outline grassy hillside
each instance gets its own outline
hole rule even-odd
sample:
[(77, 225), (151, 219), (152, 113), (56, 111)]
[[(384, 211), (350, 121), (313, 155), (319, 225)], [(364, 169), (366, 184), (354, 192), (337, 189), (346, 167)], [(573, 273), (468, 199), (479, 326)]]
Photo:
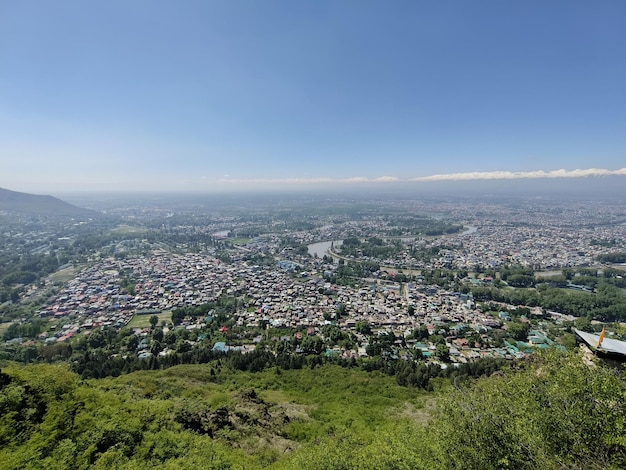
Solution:
[(161, 371), (142, 371), (115, 378), (82, 381), (64, 366), (5, 366), (0, 375), (0, 469), (128, 468), (133, 469), (162, 468), (388, 469), (507, 468), (623, 468), (626, 463), (626, 385), (613, 371), (584, 365), (577, 356), (552, 355), (521, 366), (518, 370), (502, 373), (477, 381), (473, 387), (426, 392), (399, 386), (392, 377), (332, 365), (288, 371), (273, 369), (257, 373), (232, 371), (219, 364), (177, 366)]
[(3, 369), (0, 439), (0, 468), (111, 468), (121, 464), (125, 468), (192, 468), (258, 468), (273, 464), (285, 464), (304, 447), (315, 445), (316, 440), (348, 432), (365, 436), (390, 423), (405, 422), (409, 427), (424, 417), (419, 412), (429, 399), (425, 392), (398, 386), (393, 378), (329, 365), (313, 369), (282, 371), (276, 369), (259, 373), (234, 372), (214, 365), (179, 366), (156, 372), (139, 372), (112, 379), (82, 381), (62, 366), (7, 367)]

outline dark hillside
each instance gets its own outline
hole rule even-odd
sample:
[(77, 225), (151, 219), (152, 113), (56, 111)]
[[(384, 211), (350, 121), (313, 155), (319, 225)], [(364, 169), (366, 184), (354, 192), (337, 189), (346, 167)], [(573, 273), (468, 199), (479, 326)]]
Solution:
[(99, 213), (86, 209), (80, 208), (52, 196), (46, 195), (37, 195), (26, 193), (18, 192), (0, 188), (0, 211), (25, 214), (58, 216), (83, 217), (95, 216)]

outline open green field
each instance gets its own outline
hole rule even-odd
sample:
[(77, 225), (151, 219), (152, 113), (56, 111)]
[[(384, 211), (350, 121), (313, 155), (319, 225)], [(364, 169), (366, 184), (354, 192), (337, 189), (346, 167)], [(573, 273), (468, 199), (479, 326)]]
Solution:
[(4, 323), (0, 323), (0, 337), (6, 331), (11, 324), (13, 322), (8, 322)]
[(135, 235), (139, 236), (147, 234), (147, 230), (144, 228), (125, 225), (121, 225), (117, 227), (110, 230), (112, 234), (121, 235)]
[(63, 283), (67, 282), (75, 277), (83, 268), (83, 266), (73, 266), (58, 271), (49, 275), (48, 277), (51, 282), (59, 282)]
[(232, 244), (237, 245), (244, 245), (250, 243), (251, 239), (249, 238), (234, 238), (229, 240)]
[(556, 290), (568, 294), (582, 294), (593, 295), (593, 292), (590, 292), (582, 290), (572, 288), (562, 287), (558, 287), (554, 289)]
[(537, 279), (542, 278), (548, 278), (562, 275), (562, 270), (551, 270), (547, 271), (538, 271), (534, 273)]
[[(135, 315), (131, 320), (128, 325), (128, 327), (135, 328), (141, 328), (150, 327), (150, 317), (154, 316), (151, 314), (143, 314), (141, 315)], [(165, 311), (156, 315), (159, 319), (158, 324), (161, 324), (162, 321), (166, 321), (167, 323), (171, 323), (171, 311)]]

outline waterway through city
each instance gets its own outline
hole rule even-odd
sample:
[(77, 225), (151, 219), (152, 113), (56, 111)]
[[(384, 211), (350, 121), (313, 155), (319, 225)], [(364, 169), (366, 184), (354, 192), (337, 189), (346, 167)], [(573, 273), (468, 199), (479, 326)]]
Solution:
[[(317, 255), (317, 257), (321, 258), (325, 255), (329, 254), (328, 252), (331, 246), (339, 246), (343, 244), (343, 240), (332, 240), (328, 241), (324, 241), (311, 244), (307, 246), (309, 254), (314, 257)], [(479, 229), (475, 226), (468, 226), (467, 229), (459, 234), (447, 235), (447, 237), (454, 236), (463, 236), (473, 234)], [(402, 237), (403, 240), (406, 241), (420, 237)]]
[(335, 240), (333, 241), (325, 241), (311, 244), (307, 246), (309, 254), (314, 257), (317, 255), (317, 257), (322, 258), (323, 256), (328, 254), (328, 250), (333, 246), (338, 246), (342, 245), (343, 241), (341, 240)]

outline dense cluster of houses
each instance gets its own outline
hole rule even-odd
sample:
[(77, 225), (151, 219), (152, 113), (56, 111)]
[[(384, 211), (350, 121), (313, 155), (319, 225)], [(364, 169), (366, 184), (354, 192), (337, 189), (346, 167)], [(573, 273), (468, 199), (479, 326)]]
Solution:
[[(490, 329), (501, 328), (506, 320), (481, 311), (469, 296), (414, 282), (402, 284), (385, 280), (372, 281), (364, 287), (336, 286), (327, 281), (314, 270), (303, 272), (294, 271), (293, 266), (284, 263), (271, 266), (251, 265), (244, 261), (224, 263), (212, 256), (204, 254), (180, 254), (158, 251), (149, 256), (119, 260), (111, 258), (100, 262), (84, 271), (69, 283), (39, 314), (59, 318), (59, 331), (45, 341), (67, 341), (75, 334), (104, 326), (122, 327), (135, 315), (159, 313), (186, 306), (195, 306), (214, 301), (222, 294), (238, 298), (237, 325), (252, 328), (266, 325), (291, 329), (309, 334), (319, 334), (323, 326), (333, 323), (347, 331), (354, 331), (358, 323), (367, 323), (377, 332), (392, 332), (399, 338), (409, 337), (416, 328), (425, 326), (431, 334), (446, 335), (452, 361), (462, 362), (490, 355), (509, 357), (523, 353), (518, 350), (492, 348), (487, 340), (481, 345), (469, 344), (463, 337), (468, 331), (485, 336)], [(435, 346), (424, 341), (410, 343), (428, 357)], [(348, 353), (355, 355), (364, 355), (368, 339), (360, 334), (360, 349)], [(186, 322), (186, 327), (195, 329), (194, 323)]]

